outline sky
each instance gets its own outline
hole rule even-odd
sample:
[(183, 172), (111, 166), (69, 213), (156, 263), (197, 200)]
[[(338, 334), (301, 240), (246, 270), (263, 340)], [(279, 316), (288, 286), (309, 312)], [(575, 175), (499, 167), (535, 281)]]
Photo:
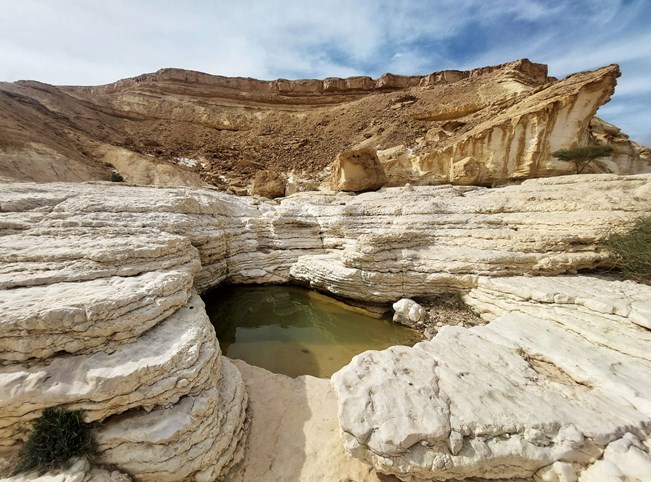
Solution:
[(253, 77), (261, 79), (342, 77), (365, 74), (376, 78), (386, 72), (407, 75), (425, 74), (446, 69), (470, 69), (525, 58), (549, 65), (549, 74), (560, 78), (572, 73), (617, 63), (623, 72), (611, 102), (599, 109), (598, 115), (620, 127), (635, 140), (651, 146), (651, 0), (264, 0), (2, 0), (0, 4), (0, 81), (31, 79), (58, 85), (98, 85), (172, 66), (220, 75)]

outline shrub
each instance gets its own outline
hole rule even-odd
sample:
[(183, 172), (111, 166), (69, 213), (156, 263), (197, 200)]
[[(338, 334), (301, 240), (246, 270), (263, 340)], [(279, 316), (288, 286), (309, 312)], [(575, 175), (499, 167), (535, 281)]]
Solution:
[(617, 255), (616, 267), (620, 269), (628, 278), (647, 283), (651, 282), (651, 216), (646, 216), (638, 219), (631, 230), (626, 233), (611, 235), (607, 241), (607, 245), (612, 252)]
[(558, 150), (552, 153), (553, 156), (561, 160), (574, 162), (576, 167), (576, 174), (580, 174), (594, 159), (601, 157), (610, 156), (613, 152), (613, 148), (609, 146), (597, 145), (591, 145), (572, 149), (564, 149)]
[(83, 421), (81, 413), (76, 411), (69, 411), (63, 408), (52, 407), (45, 409), (40, 417), (34, 422), (32, 432), (20, 451), (14, 474), (36, 470), (42, 472), (65, 466), (72, 458), (86, 456), (92, 459), (96, 451), (96, 446), (91, 430), (91, 425)]
[(114, 170), (111, 173), (110, 181), (113, 182), (124, 182), (124, 178), (123, 177), (118, 171)]

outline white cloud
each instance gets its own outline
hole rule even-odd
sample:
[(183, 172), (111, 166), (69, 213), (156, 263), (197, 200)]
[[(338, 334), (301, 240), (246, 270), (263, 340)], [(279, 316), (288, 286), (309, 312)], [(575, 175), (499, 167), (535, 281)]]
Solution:
[(628, 102), (651, 98), (647, 80), (651, 74), (650, 35), (646, 21), (651, 13), (648, 0), (555, 0), (491, 0), (332, 0), (328, 2), (307, 2), (303, 0), (242, 0), (235, 2), (204, 0), (181, 2), (173, 0), (25, 0), (4, 3), (0, 24), (0, 80), (31, 78), (55, 84), (100, 84), (166, 67), (179, 67), (224, 75), (266, 78), (365, 75), (377, 76), (388, 71), (400, 74), (427, 73), (448, 68), (471, 68), (525, 58), (550, 64), (550, 74), (560, 76), (614, 62), (621, 64), (623, 77), (605, 115), (628, 131), (641, 131), (632, 122), (651, 124), (651, 118), (642, 114), (633, 121), (613, 107), (633, 105)]

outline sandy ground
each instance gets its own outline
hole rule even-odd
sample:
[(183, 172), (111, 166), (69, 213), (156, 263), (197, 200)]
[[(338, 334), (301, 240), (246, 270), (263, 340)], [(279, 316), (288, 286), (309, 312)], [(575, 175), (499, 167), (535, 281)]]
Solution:
[(232, 360), (241, 372), (249, 394), (249, 411), (252, 418), (245, 459), (227, 478), (226, 482), (256, 482), (260, 481), (291, 482), (327, 481), (332, 482), (365, 482), (369, 481), (392, 482), (398, 479), (376, 473), (371, 467), (345, 454), (337, 420), (337, 405), (335, 395), (328, 379), (321, 379), (308, 376), (292, 378), (249, 365), (241, 360)]

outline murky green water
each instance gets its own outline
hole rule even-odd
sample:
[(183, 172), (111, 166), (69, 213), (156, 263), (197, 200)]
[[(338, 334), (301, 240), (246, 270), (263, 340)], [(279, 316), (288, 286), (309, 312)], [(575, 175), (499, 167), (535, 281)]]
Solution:
[(348, 363), (354, 355), (370, 349), (383, 349), (396, 344), (411, 345), (420, 340), (420, 333), (393, 323), (389, 317), (375, 318), (322, 294), (301, 288), (285, 286), (238, 286), (218, 289), (204, 296), (207, 312), (215, 328), (223, 353), (230, 357), (244, 360), (250, 364), (294, 377), (307, 374), (319, 377), (327, 377)]

